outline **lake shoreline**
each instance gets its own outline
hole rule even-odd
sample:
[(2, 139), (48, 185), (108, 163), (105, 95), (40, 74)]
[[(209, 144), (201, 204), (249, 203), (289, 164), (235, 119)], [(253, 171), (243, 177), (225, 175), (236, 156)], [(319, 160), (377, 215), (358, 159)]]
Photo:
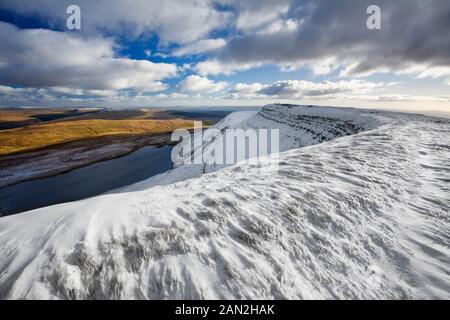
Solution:
[(90, 198), (136, 183), (172, 169), (172, 163), (171, 158), (172, 146), (146, 145), (126, 155), (94, 163), (55, 175), (21, 182), (0, 189), (0, 217), (8, 216), (48, 206)]
[(171, 133), (178, 128), (192, 128), (193, 121), (207, 121), (204, 129), (217, 122), (227, 115), (230, 111), (204, 110), (187, 111), (154, 109), (124, 110), (90, 110), (68, 109), (63, 111), (56, 109), (24, 109), (19, 108), (0, 111), (0, 124), (20, 120), (41, 121), (28, 126), (0, 131), (3, 148), (0, 152), (0, 190), (7, 187), (23, 182), (55, 176), (96, 163), (126, 156), (145, 146), (163, 147), (176, 145), (177, 141), (171, 141)]
[(4, 156), (0, 157), (0, 190), (22, 182), (51, 177), (55, 176), (97, 163), (126, 156), (146, 146), (162, 147), (175, 145), (177, 142), (171, 141), (171, 133), (158, 134), (120, 135), (98, 137), (67, 142), (58, 144), (27, 152)]

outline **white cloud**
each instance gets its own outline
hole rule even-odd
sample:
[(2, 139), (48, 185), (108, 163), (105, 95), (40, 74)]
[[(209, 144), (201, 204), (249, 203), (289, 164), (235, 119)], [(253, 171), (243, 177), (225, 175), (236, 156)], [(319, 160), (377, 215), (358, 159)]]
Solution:
[[(248, 70), (259, 67), (269, 63), (264, 61), (249, 63), (238, 63), (226, 61), (222, 61), (217, 59), (210, 59), (197, 63), (194, 68), (198, 74), (205, 76), (210, 75), (231, 75), (236, 73), (236, 72)], [(282, 72), (288, 72), (295, 71), (307, 65), (314, 75), (327, 75), (338, 68), (339, 66), (334, 58), (330, 57), (319, 61), (301, 61), (297, 63), (294, 62), (290, 63), (283, 63), (283, 62), (276, 64), (271, 62), (270, 64), (278, 66)]]
[(266, 86), (262, 84), (256, 82), (254, 83), (249, 84), (243, 83), (239, 83), (235, 84), (232, 90), (231, 94), (231, 98), (238, 99), (252, 99), (260, 97), (260, 93)]
[(177, 101), (190, 98), (189, 97), (189, 95), (183, 94), (178, 92), (174, 92), (169, 94), (161, 93), (154, 95), (146, 95), (140, 94), (129, 98), (130, 101), (137, 102), (147, 102), (168, 101)]
[[(433, 79), (446, 77), (450, 75), (450, 67), (446, 66), (441, 66), (437, 67), (426, 64), (415, 64), (411, 63), (406, 67), (399, 70), (395, 70), (391, 68), (381, 67), (383, 68), (375, 68), (366, 72), (356, 75), (357, 76), (369, 76), (376, 73), (391, 73), (401, 75), (405, 75), (413, 77), (417, 79), (424, 79), (429, 78)], [(348, 64), (341, 74), (341, 76), (347, 76), (351, 75), (351, 71), (355, 66), (355, 64)]]
[[(391, 102), (398, 101), (424, 102), (445, 102), (450, 101), (450, 97), (448, 95), (447, 97), (441, 96), (427, 96), (417, 95), (397, 94), (391, 94), (387, 95), (381, 95), (373, 97), (377, 100), (382, 101), (387, 101)], [(370, 97), (366, 97), (367, 101), (368, 100), (372, 99)]]
[(327, 75), (329, 74), (339, 66), (339, 65), (334, 58), (330, 58), (326, 59), (323, 59), (319, 61), (313, 61), (310, 63), (308, 65), (314, 75)]
[(164, 90), (167, 86), (160, 80), (177, 75), (177, 68), (175, 64), (155, 63), (144, 60), (135, 60), (124, 58), (116, 58), (114, 54), (115, 43), (111, 40), (98, 37), (92, 38), (83, 38), (74, 33), (66, 33), (40, 29), (19, 29), (9, 24), (0, 22), (0, 36), (2, 43), (0, 50), (0, 84), (42, 88), (51, 87), (63, 87), (76, 89), (97, 90), (109, 90), (132, 89), (143, 91), (157, 91)]
[(259, 83), (245, 84), (240, 83), (236, 84), (231, 92), (231, 98), (263, 98), (272, 97), (289, 99), (302, 98), (304, 97), (313, 98), (336, 96), (346, 94), (362, 95), (387, 86), (390, 84), (369, 82), (361, 80), (355, 80), (331, 82), (332, 81), (317, 82), (313, 82), (302, 80), (287, 80), (283, 81), (278, 81), (272, 84), (264, 85)]
[(217, 60), (207, 60), (196, 64), (195, 69), (199, 74), (204, 75), (213, 75), (224, 74), (229, 75), (233, 72), (232, 68), (227, 67), (226, 65), (222, 63)]
[(199, 54), (207, 52), (218, 49), (222, 47), (227, 43), (224, 39), (217, 38), (219, 39), (206, 39), (195, 42), (175, 50), (172, 54), (174, 56), (181, 56), (188, 55)]
[[(116, 33), (129, 33), (136, 36), (149, 32), (156, 32), (163, 42), (188, 43), (203, 38), (210, 32), (227, 24), (230, 18), (229, 13), (219, 11), (214, 8), (213, 1), (207, 0), (203, 1), (191, 0), (169, 0), (161, 1), (135, 0), (131, 2), (120, 0), (77, 0), (76, 4), (80, 6), (82, 15), (82, 31), (91, 33), (101, 29)], [(39, 0), (29, 1), (1, 0), (0, 8), (12, 9), (19, 13), (28, 14), (33, 13), (65, 26), (65, 11), (68, 5), (73, 4), (72, 0)]]
[(28, 93), (31, 90), (28, 88), (16, 88), (8, 86), (0, 85), (0, 95), (12, 96), (16, 96)]
[(282, 20), (284, 19), (278, 19), (269, 24), (264, 28), (260, 31), (258, 33), (263, 35), (267, 35), (272, 34), (283, 32), (292, 32), (296, 30), (299, 27), (300, 23), (299, 21), (292, 19)]
[(178, 91), (181, 92), (204, 93), (212, 93), (219, 92), (223, 90), (227, 87), (228, 83), (223, 81), (219, 82), (215, 82), (207, 78), (196, 75), (192, 75), (187, 77), (179, 83), (178, 87)]
[(253, 1), (244, 1), (241, 5), (239, 15), (236, 21), (236, 26), (237, 28), (245, 31), (249, 31), (271, 23), (283, 14), (286, 13), (289, 8), (288, 4), (281, 1), (277, 3), (273, 2), (274, 1), (269, 2)]
[(419, 68), (420, 72), (417, 74), (417, 78), (421, 79), (428, 78), (436, 78), (445, 77), (450, 75), (450, 66), (448, 67), (438, 67), (424, 66), (420, 66)]
[(192, 65), (189, 64), (189, 63), (185, 63), (180, 67), (182, 71), (187, 71), (192, 69)]
[(218, 75), (222, 74), (226, 75), (230, 75), (238, 71), (242, 71), (250, 69), (261, 65), (261, 63), (256, 63), (248, 64), (244, 63), (240, 64), (229, 63), (225, 63), (215, 59), (211, 60), (208, 60), (200, 62), (195, 65), (195, 69), (199, 74), (204, 76), (209, 75)]
[(95, 90), (79, 89), (64, 87), (35, 88), (15, 88), (13, 87), (0, 85), (0, 95), (5, 96), (9, 98), (13, 98), (34, 99), (45, 97), (54, 99), (64, 97), (70, 97), (77, 96), (84, 97), (88, 96), (93, 97), (107, 97), (109, 98), (118, 95), (118, 92), (114, 90)]

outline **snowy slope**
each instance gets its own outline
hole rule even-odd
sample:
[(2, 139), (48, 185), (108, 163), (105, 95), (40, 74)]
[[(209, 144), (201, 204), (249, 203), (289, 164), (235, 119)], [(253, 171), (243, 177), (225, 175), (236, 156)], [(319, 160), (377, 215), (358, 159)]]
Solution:
[[(388, 114), (371, 110), (344, 108), (274, 104), (265, 106), (260, 111), (244, 111), (234, 112), (218, 123), (212, 128), (223, 133), (228, 129), (256, 130), (261, 129), (279, 129), (279, 152), (311, 145), (343, 136), (358, 133), (365, 130), (369, 130), (390, 122), (396, 118), (396, 114), (392, 113)], [(206, 130), (204, 137), (205, 142), (198, 148), (193, 149), (192, 163), (203, 163), (203, 165), (193, 164), (183, 164), (184, 158), (180, 158), (178, 162), (174, 163), (175, 169), (171, 171), (152, 177), (147, 180), (116, 191), (137, 191), (157, 185), (165, 185), (200, 176), (204, 173), (214, 172), (228, 166), (227, 164), (211, 164), (211, 151), (219, 139), (213, 139), (215, 133), (211, 130)], [(186, 144), (183, 140), (180, 145)], [(402, 113), (399, 117), (404, 117)]]
[[(59, 299), (118, 298), (174, 299), (209, 298), (305, 298), (450, 298), (450, 121), (422, 116), (363, 112), (359, 115), (348, 110), (366, 131), (298, 149), (289, 150), (280, 155), (280, 168), (276, 171), (268, 163), (274, 159), (263, 160), (260, 165), (240, 164), (190, 180), (136, 191), (105, 195), (77, 202), (54, 206), (0, 219), (0, 298), (55, 298)], [(336, 113), (330, 108), (326, 117)]]

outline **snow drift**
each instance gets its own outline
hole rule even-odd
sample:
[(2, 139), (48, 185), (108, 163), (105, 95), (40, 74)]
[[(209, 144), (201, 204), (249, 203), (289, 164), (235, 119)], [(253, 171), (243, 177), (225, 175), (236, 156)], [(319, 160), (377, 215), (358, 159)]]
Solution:
[[(279, 126), (283, 134), (286, 148), (308, 146), (282, 152), (278, 171), (269, 166), (270, 157), (257, 164), (239, 164), (186, 181), (169, 183), (184, 178), (172, 172), (115, 194), (109, 194), (81, 201), (44, 208), (0, 219), (0, 298), (108, 299), (169, 299), (226, 298), (280, 299), (421, 298), (450, 298), (450, 183), (450, 120), (422, 116), (349, 109), (315, 108), (273, 105), (241, 122), (233, 116), (223, 121), (244, 126)], [(168, 185), (149, 187), (158, 180)]]

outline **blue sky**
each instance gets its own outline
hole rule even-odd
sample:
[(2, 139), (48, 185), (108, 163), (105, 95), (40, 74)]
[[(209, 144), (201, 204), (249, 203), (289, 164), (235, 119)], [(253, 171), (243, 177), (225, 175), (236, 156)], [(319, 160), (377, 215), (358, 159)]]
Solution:
[[(419, 1), (366, 1), (346, 0), (335, 2), (320, 0), (241, 1), (225, 0), (183, 1), (179, 0), (159, 1), (62, 1), (50, 0), (22, 1), (3, 0), (0, 6), (0, 106), (108, 106), (112, 107), (225, 105), (229, 106), (262, 105), (273, 102), (288, 102), (306, 104), (360, 106), (414, 110), (429, 109), (446, 111), (450, 109), (450, 20), (450, 4), (445, 0)], [(77, 4), (81, 11), (81, 30), (68, 30), (66, 9), (71, 4)], [(381, 30), (369, 30), (365, 24), (369, 16), (367, 6), (377, 4), (381, 11)]]

